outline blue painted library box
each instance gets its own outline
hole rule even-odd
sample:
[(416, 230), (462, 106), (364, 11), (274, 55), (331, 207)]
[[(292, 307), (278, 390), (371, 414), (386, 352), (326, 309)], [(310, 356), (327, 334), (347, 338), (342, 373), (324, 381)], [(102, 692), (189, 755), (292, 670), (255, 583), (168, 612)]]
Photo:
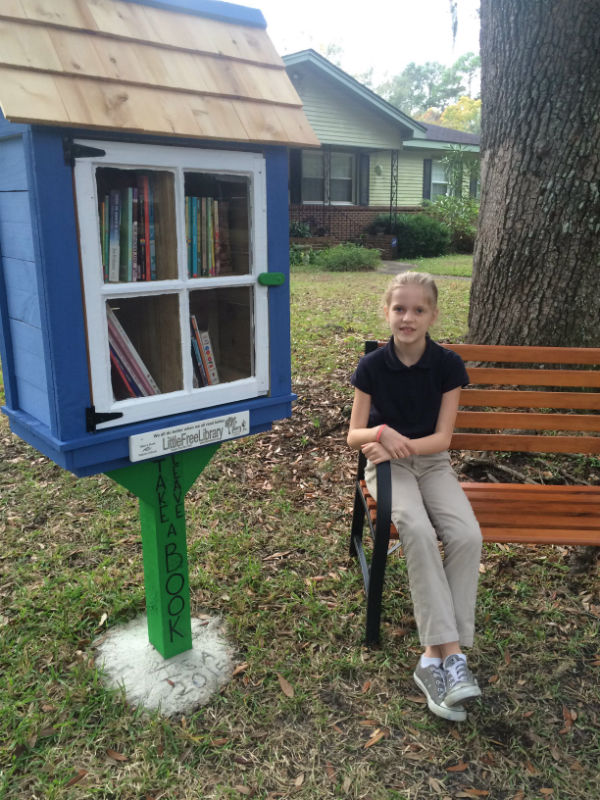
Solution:
[[(0, 277), (1, 349), (7, 413), (12, 431), (66, 469), (80, 476), (121, 468), (136, 460), (264, 430), (291, 413), (287, 143), (316, 144), (297, 104), (292, 108), (285, 71), (267, 45), (261, 12), (207, 0), (140, 2), (113, 0), (119, 15), (121, 42), (104, 17), (91, 32), (89, 20), (63, 19), (55, 35), (101, 38), (105, 32), (118, 62), (120, 48), (144, 47), (147, 58), (180, 56), (181, 75), (189, 55), (210, 61), (217, 85), (204, 94), (189, 86), (135, 84), (135, 74), (106, 78), (84, 63), (85, 77), (54, 68), (51, 81), (61, 95), (56, 112), (22, 99), (31, 81), (40, 80), (40, 65), (29, 75), (27, 60), (13, 66), (11, 92), (0, 91)], [(201, 38), (208, 26), (211, 42), (219, 34), (238, 48), (229, 61), (223, 39), (216, 42), (214, 55), (206, 55), (207, 44), (185, 41), (180, 50), (160, 34), (132, 44), (141, 29), (140, 13), (153, 22), (152, 30), (168, 30), (165, 21)], [(233, 71), (251, 70), (254, 77), (261, 61), (269, 82), (275, 74), (285, 96), (282, 106), (271, 89), (240, 100), (240, 87), (227, 89)], [(149, 113), (137, 126), (125, 115), (111, 128), (112, 107), (107, 97)], [(298, 135), (277, 131), (283, 112), (294, 113)], [(74, 80), (81, 97), (89, 83), (88, 103), (74, 109), (68, 105)], [(240, 30), (258, 55), (241, 52)], [(104, 103), (91, 111), (94, 91), (103, 93)], [(184, 116), (195, 104), (211, 113)], [(32, 35), (36, 25), (29, 19), (27, 30)], [(268, 108), (259, 94), (271, 96)], [(257, 46), (251, 36), (265, 36)]]

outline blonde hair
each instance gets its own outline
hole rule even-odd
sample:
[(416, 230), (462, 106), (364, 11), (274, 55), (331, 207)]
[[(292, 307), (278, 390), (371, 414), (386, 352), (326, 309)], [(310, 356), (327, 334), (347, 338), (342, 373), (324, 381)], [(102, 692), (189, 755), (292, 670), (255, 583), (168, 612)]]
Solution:
[(417, 285), (422, 287), (429, 295), (433, 309), (437, 308), (438, 292), (437, 286), (431, 275), (427, 273), (409, 271), (396, 274), (385, 291), (384, 298), (384, 306), (389, 307), (393, 293), (396, 289), (401, 288), (407, 285)]

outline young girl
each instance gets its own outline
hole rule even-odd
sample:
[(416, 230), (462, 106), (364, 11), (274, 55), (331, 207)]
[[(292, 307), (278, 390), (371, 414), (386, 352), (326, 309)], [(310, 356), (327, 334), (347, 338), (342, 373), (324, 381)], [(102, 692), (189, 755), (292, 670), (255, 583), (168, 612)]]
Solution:
[[(435, 715), (457, 721), (467, 718), (461, 702), (482, 694), (460, 648), (472, 646), (474, 633), (474, 613), (481, 549), (481, 532), (470, 505), (452, 469), (448, 452), (457, 413), (460, 391), (469, 379), (461, 357), (429, 339), (428, 330), (438, 316), (436, 284), (429, 275), (410, 271), (396, 275), (385, 293), (384, 310), (392, 334), (388, 344), (362, 358), (351, 380), (356, 389), (347, 443), (355, 449), (362, 449), (368, 460), (365, 477), (369, 491), (376, 499), (376, 464), (387, 460), (391, 461), (392, 489), (392, 518), (403, 544), (420, 643), (425, 647), (413, 678), (426, 697), (430, 709)], [(444, 546), (444, 558), (439, 557), (438, 538)]]

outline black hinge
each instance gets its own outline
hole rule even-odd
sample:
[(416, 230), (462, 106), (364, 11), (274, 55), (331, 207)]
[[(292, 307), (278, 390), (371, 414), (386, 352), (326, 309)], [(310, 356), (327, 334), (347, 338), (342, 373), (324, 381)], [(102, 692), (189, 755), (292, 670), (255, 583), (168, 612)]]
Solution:
[(87, 432), (96, 432), (96, 426), (100, 424), (120, 418), (123, 416), (122, 412), (96, 412), (94, 406), (86, 408), (86, 428)]
[(81, 158), (99, 156), (103, 156), (107, 154), (104, 150), (84, 145), (80, 143), (76, 143), (71, 139), (67, 137), (63, 137), (63, 143), (64, 157), (66, 165), (74, 166), (76, 158)]

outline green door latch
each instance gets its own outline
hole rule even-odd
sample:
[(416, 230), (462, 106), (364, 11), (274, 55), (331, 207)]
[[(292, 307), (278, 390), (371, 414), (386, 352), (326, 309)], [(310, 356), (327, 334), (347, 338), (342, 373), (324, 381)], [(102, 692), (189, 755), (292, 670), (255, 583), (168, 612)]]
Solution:
[(285, 282), (285, 275), (280, 272), (266, 272), (258, 274), (258, 281), (260, 285), (267, 286), (282, 286)]

